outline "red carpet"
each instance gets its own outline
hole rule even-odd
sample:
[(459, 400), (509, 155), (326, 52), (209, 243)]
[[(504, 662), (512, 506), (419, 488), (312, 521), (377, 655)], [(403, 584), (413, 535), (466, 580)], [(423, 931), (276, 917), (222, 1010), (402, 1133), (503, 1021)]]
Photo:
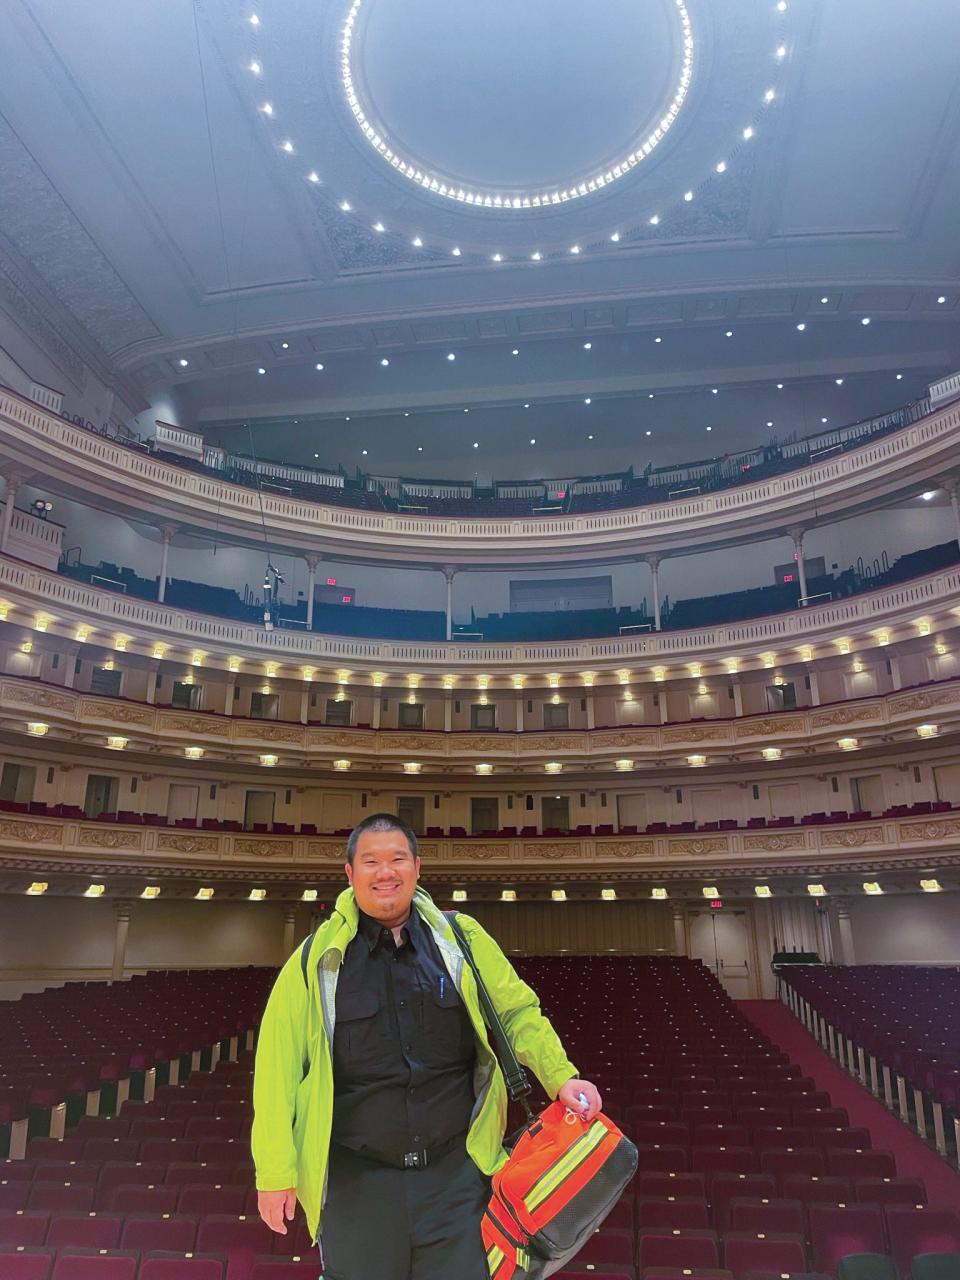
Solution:
[(929, 1203), (933, 1206), (960, 1211), (960, 1174), (956, 1173), (866, 1090), (835, 1063), (821, 1048), (785, 1005), (777, 1001), (737, 1001), (738, 1007), (748, 1019), (787, 1053), (792, 1061), (800, 1065), (804, 1074), (814, 1079), (819, 1090), (827, 1091), (835, 1105), (847, 1108), (851, 1125), (869, 1128), (875, 1148), (888, 1150), (894, 1153), (899, 1176), (920, 1176), (926, 1185)]

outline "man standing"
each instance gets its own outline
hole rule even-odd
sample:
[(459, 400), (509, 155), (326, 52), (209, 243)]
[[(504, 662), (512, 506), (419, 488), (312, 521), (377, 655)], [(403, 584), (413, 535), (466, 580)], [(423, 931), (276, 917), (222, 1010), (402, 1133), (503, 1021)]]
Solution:
[[(284, 1234), (299, 1199), (313, 1239), (319, 1237), (325, 1280), (486, 1280), (489, 1274), (479, 1229), (493, 1174), (505, 1161), (506, 1087), (482, 1021), (476, 984), (442, 912), (418, 885), (420, 863), (414, 831), (392, 814), (374, 814), (360, 823), (348, 838), (345, 870), (349, 886), (338, 898), (333, 914), (314, 934), (305, 966), (300, 946), (283, 967), (266, 1006), (257, 1044), (252, 1142), (260, 1216), (274, 1231)], [(597, 1088), (577, 1076), (533, 991), (520, 979), (495, 941), (469, 916), (458, 918), (517, 1057), (536, 1074), (547, 1093), (590, 1121), (602, 1108)]]

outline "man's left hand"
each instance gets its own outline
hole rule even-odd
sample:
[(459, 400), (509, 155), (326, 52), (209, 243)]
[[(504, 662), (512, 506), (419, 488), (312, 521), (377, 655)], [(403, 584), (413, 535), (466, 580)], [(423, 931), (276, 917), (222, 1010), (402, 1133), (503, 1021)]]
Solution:
[[(556, 1098), (585, 1122), (589, 1122), (602, 1110), (602, 1101), (599, 1091), (591, 1082), (577, 1078), (573, 1078), (565, 1083), (561, 1088)], [(584, 1107), (580, 1094), (586, 1098), (588, 1106)]]

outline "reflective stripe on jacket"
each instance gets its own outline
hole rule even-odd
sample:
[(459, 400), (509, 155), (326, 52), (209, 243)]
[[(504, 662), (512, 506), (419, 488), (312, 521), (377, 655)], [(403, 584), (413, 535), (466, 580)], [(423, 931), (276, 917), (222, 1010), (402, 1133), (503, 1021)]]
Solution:
[[(283, 966), (270, 995), (260, 1027), (255, 1060), (252, 1148), (258, 1191), (295, 1188), (306, 1215), (312, 1240), (317, 1238), (325, 1195), (334, 1098), (332, 1055), (337, 984), (344, 953), (358, 931), (359, 911), (352, 887), (339, 894), (332, 916), (317, 931), (308, 957), (306, 985), (301, 968), (301, 944)], [(577, 1074), (554, 1030), (541, 1011), (537, 995), (518, 975), (494, 939), (471, 916), (457, 915), (517, 1057), (536, 1075), (552, 1100), (564, 1083)], [(477, 1063), (474, 1076), (475, 1104), (467, 1139), (467, 1151), (482, 1172), (491, 1176), (508, 1158), (503, 1146), (508, 1100), (503, 1076), (489, 1043), (479, 1004), (476, 982), (463, 958), (448, 921), (426, 892), (417, 888), (414, 901), (423, 921), (432, 931), (445, 964), (470, 1016), (477, 1042)]]

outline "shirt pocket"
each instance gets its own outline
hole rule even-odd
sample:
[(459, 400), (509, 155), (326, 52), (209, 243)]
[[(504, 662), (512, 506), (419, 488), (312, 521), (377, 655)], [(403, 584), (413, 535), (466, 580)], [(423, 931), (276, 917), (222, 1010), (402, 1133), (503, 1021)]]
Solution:
[(424, 1005), (425, 1033), (429, 1057), (437, 1066), (447, 1066), (471, 1056), (474, 1048), (472, 1030), (461, 999), (453, 982), (444, 982), (444, 991), (434, 988), (428, 995)]
[(341, 1042), (344, 1056), (353, 1068), (368, 1068), (376, 1065), (383, 1058), (384, 1032), (381, 995), (375, 990), (361, 988), (353, 991), (339, 991), (337, 999), (337, 1037)]

